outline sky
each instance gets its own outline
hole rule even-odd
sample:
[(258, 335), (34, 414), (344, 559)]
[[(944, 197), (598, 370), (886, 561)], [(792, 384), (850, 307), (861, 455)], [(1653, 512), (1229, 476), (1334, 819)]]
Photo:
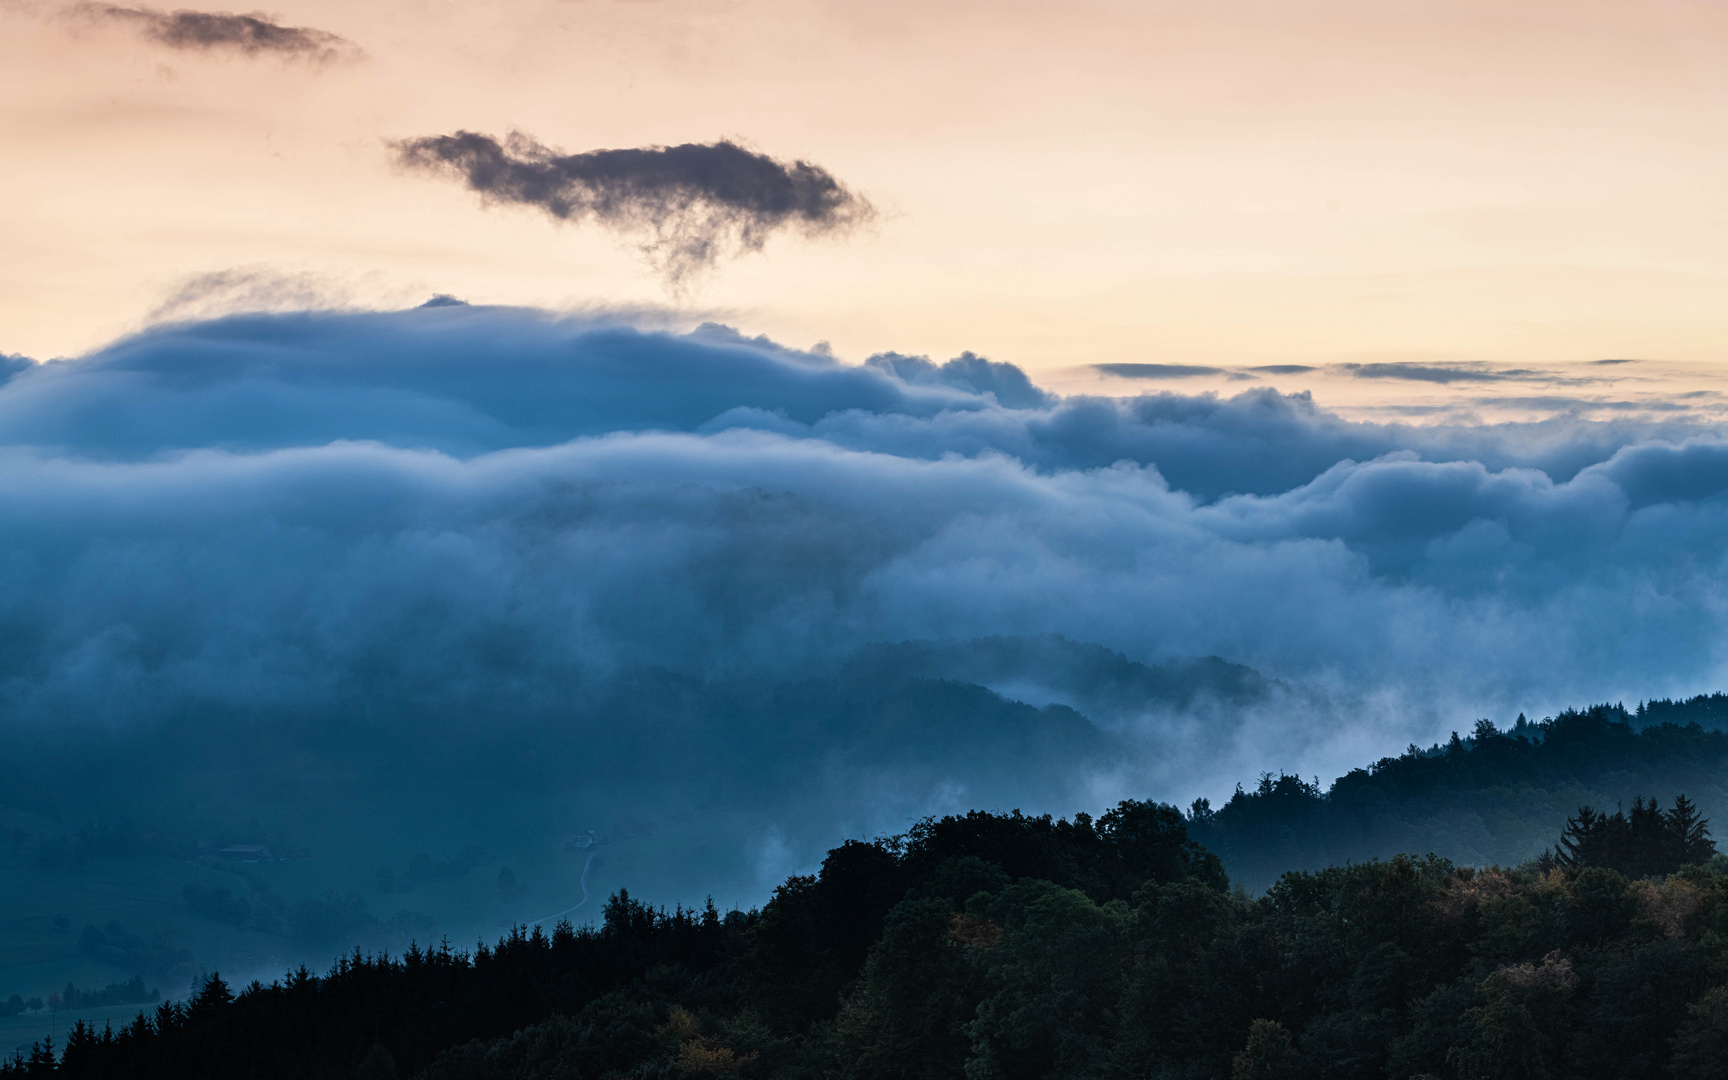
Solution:
[[(883, 350), (948, 357), (966, 350), (1017, 364), (1057, 390), (1140, 388), (1091, 365), (1145, 363), (1234, 370), (1181, 376), (1183, 390), (1232, 390), (1243, 380), (1322, 393), (1335, 408), (1475, 409), (1490, 417), (1556, 410), (1552, 378), (1507, 387), (1378, 381), (1334, 370), (1337, 364), (1498, 364), (1561, 378), (1596, 359), (1650, 360), (1653, 381), (1621, 380), (1558, 395), (1624, 412), (1675, 386), (1714, 390), (1728, 335), (1722, 310), (1728, 15), (1714, 3), (1391, 3), (794, 3), (771, 0), (550, 0), (485, 4), (304, 2), (272, 13), (277, 24), (333, 34), (341, 47), (308, 53), (175, 44), (96, 7), (9, 0), (0, 10), (0, 128), (15, 166), (0, 174), (0, 321), (9, 351), (42, 358), (78, 354), (186, 305), (186, 287), (204, 275), (246, 273), (279, 303), (399, 304), (446, 292), (475, 302), (653, 311), (692, 323), (715, 318), (802, 348), (824, 341), (853, 361)], [(773, 235), (764, 246), (672, 291), (631, 241), (514, 205), (485, 205), (462, 185), (402, 168), (391, 143), (465, 130), (502, 137), (514, 129), (565, 153), (734, 139), (776, 159), (812, 161), (870, 202), (877, 213), (844, 236)], [(1295, 365), (1320, 372), (1244, 373), (1236, 369)], [(257, 284), (229, 302), (259, 303)]]
[[(838, 840), (973, 806), (1095, 810), (1120, 797), (1219, 798), (1268, 769), (1324, 778), (1489, 718), (1728, 688), (1728, 491), (1725, 195), (1728, 11), (1705, 3), (808, 3), (651, 0), (297, 5), (265, 14), (0, 1), (0, 750), (0, 780), (41, 813), (70, 814), (48, 776), (86, 775), (79, 798), (151, 805), (195, 831), (259, 793), (351, 778), (380, 833), (465, 807), (542, 817), (552, 844), (574, 821), (673, 821), (703, 856), (633, 864), (671, 900), (718, 880), (747, 902)], [(1105, 671), (1129, 671), (1142, 699), (1111, 697)], [(977, 684), (961, 702), (930, 680)]]

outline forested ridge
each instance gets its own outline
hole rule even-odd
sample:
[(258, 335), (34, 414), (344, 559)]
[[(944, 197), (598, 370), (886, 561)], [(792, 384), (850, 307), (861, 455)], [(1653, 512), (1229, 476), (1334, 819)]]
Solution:
[(1283, 872), (1411, 852), (1444, 852), (1456, 861), (1478, 865), (1522, 863), (1553, 845), (1556, 825), (1583, 803), (1606, 809), (1644, 794), (1666, 801), (1684, 791), (1709, 813), (1728, 813), (1728, 732), (1713, 726), (1728, 715), (1728, 697), (1714, 695), (1681, 702), (1655, 701), (1632, 710), (1608, 703), (1532, 722), (1521, 716), (1504, 730), (1487, 720), (1478, 720), (1471, 731), (1426, 749), (1415, 747), (1339, 777), (1329, 788), (1292, 774), (1268, 775), (1215, 808), (1202, 799), (1189, 809), (1192, 834), (1223, 859), (1233, 879), (1256, 891), (1270, 886)]
[(841, 843), (813, 875), (790, 877), (759, 911), (657, 910), (619, 891), (596, 926), (521, 927), (491, 945), (412, 947), (402, 956), (346, 954), (321, 975), (302, 969), (269, 986), (233, 987), (211, 976), (188, 1002), (160, 1002), (117, 1030), (77, 1026), (66, 1040), (0, 1065), (0, 1077), (200, 1078), (295, 1077), (450, 1080), (585, 1080), (714, 1076), (896, 1080), (1078, 1078), (1355, 1078), (1491, 1080), (1514, 1077), (1666, 1078), (1728, 1075), (1728, 857), (1715, 854), (1707, 820), (1690, 798), (1627, 786), (1616, 805), (1575, 805), (1538, 830), (1540, 856), (1513, 868), (1471, 868), (1416, 854), (1281, 874), (1261, 896), (1232, 885), (1212, 844), (1254, 838), (1272, 856), (1276, 828), (1293, 847), (1318, 826), (1427, 798), (1509, 790), (1559, 775), (1636, 776), (1653, 762), (1708, 767), (1728, 736), (1603, 706), (1501, 731), (1486, 723), (1447, 746), (1411, 751), (1342, 777), (1329, 791), (1284, 775), (1211, 810), (1129, 801), (1096, 818), (976, 812), (919, 822), (902, 836)]
[(280, 983), (233, 991), (215, 977), (187, 1004), (164, 1003), (117, 1032), (75, 1029), (56, 1068), (50, 1047), (4, 1067), (6, 1077), (424, 1077), (428, 1080), (700, 1076), (897, 1078), (1166, 1077), (1703, 1077), (1728, 1069), (1728, 868), (1721, 857), (1649, 880), (1582, 863), (1476, 871), (1425, 856), (1288, 874), (1257, 900), (1229, 891), (1219, 861), (1189, 837), (1185, 818), (1171, 807), (1127, 802), (1096, 820), (976, 813), (924, 822), (896, 840), (846, 843), (830, 852), (817, 876), (790, 878), (760, 912), (656, 911), (619, 892), (597, 927), (520, 930), (475, 951), (410, 949), (403, 958), (344, 956), (322, 977), (301, 970)]

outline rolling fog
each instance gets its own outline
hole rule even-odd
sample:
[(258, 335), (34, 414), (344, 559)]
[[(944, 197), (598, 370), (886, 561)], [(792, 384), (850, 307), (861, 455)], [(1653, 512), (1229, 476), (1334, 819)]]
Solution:
[[(379, 869), (481, 846), (526, 882), (509, 918), (536, 918), (576, 902), (586, 829), (603, 839), (589, 888), (629, 887), (655, 901), (753, 904), (843, 836), (897, 831), (921, 814), (981, 807), (1073, 812), (1134, 795), (1184, 803), (1280, 767), (1323, 778), (1488, 717), (1719, 688), (1728, 448), (1692, 420), (1405, 426), (1347, 422), (1307, 397), (1254, 388), (1234, 397), (1055, 398), (1007, 363), (884, 355), (856, 365), (710, 325), (682, 335), (526, 310), (444, 305), (410, 311), (246, 316), (158, 328), (71, 361), (9, 363), (0, 395), (0, 774), (8, 805), (68, 825), (123, 817), (184, 846), (269, 834), (310, 850), (323, 887), (370, 889)], [(465, 935), (498, 922), (477, 900), (439, 923)]]

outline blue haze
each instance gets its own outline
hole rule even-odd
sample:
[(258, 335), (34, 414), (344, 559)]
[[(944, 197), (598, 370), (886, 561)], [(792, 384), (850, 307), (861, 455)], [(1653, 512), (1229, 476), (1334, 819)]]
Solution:
[[(982, 804), (1066, 811), (1132, 794), (1182, 801), (1283, 766), (1328, 775), (1487, 716), (1720, 688), (1727, 603), (1728, 445), (1700, 421), (1404, 426), (1349, 422), (1304, 395), (1054, 397), (1009, 364), (886, 355), (855, 365), (711, 326), (681, 335), (525, 310), (447, 305), (399, 312), (243, 316), (153, 329), (78, 359), (8, 367), (0, 401), (0, 720), (19, 776), (82, 761), (82, 793), (15, 778), (13, 789), (75, 818), (80, 802), (158, 800), (191, 775), (218, 788), (239, 759), (253, 791), (304, 792), (307, 775), (356, 777), (341, 798), (422, 778), (444, 801), (575, 800), (558, 813), (677, 819), (703, 835), (703, 858), (660, 878), (669, 895), (721, 877), (758, 890), (849, 831), (901, 828), (915, 814)], [(984, 684), (1003, 696), (908, 705), (918, 724), (813, 704), (897, 642), (932, 642), (906, 670)], [(1239, 665), (1196, 692), (1103, 693), (1084, 672), (1135, 663), (1152, 684), (1204, 656)], [(181, 748), (144, 778), (97, 759), (151, 743)], [(987, 664), (952, 651), (984, 638), (1025, 642)]]

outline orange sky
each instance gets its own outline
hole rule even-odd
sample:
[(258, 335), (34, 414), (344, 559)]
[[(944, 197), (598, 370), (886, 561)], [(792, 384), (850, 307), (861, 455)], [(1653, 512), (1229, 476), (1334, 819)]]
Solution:
[[(483, 302), (670, 309), (673, 321), (714, 317), (803, 347), (825, 339), (847, 360), (885, 349), (947, 356), (968, 349), (1020, 364), (1057, 389), (1313, 389), (1326, 404), (1518, 410), (1551, 393), (1634, 404), (1716, 385), (1728, 362), (1728, 7), (1697, 2), (1427, 3), (1367, 0), (1187, 3), (672, 0), (300, 1), (273, 10), (280, 22), (331, 30), (360, 45), (364, 61), (326, 64), (179, 51), (68, 14), (63, 4), (0, 2), (0, 350), (42, 357), (76, 353), (150, 321), (193, 276), (234, 271), (247, 287), (169, 310), (187, 315), (245, 301), (406, 304), (440, 291)], [(385, 140), (465, 129), (502, 133), (516, 127), (569, 151), (737, 137), (778, 158), (804, 157), (829, 169), (884, 211), (871, 231), (840, 240), (774, 239), (765, 252), (723, 266), (689, 296), (672, 297), (615, 236), (553, 223), (525, 209), (485, 208), (460, 186), (393, 168)], [(1398, 362), (1505, 365), (1557, 376), (1446, 385), (1356, 378), (1326, 364)], [(1099, 381), (1093, 363), (1322, 367), (1295, 375)], [(1629, 357), (1649, 361), (1605, 384), (1588, 361)]]

